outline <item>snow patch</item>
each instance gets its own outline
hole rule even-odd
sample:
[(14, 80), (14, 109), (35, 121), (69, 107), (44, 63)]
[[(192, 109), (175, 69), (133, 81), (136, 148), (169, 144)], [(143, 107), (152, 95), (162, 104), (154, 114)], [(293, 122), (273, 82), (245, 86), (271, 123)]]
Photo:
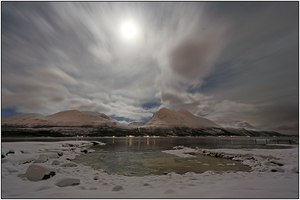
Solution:
[[(18, 142), (2, 143), (2, 153), (12, 150), (16, 153), (9, 154), (4, 158), (2, 158), (2, 198), (146, 198), (245, 198), (298, 198), (298, 145), (290, 149), (251, 149), (247, 150), (235, 149), (229, 149), (207, 150), (208, 151), (235, 155), (233, 156), (241, 155), (243, 162), (254, 163), (253, 160), (246, 160), (249, 156), (254, 157), (262, 166), (253, 164), (254, 170), (250, 172), (237, 172), (215, 173), (210, 171), (200, 174), (189, 172), (182, 175), (171, 173), (159, 176), (155, 175), (140, 177), (132, 177), (117, 175), (110, 175), (100, 170), (95, 170), (90, 167), (79, 164), (75, 167), (61, 167), (60, 165), (67, 163), (81, 153), (81, 150), (91, 145), (91, 142), (85, 141), (65, 141), (61, 142)], [(31, 181), (20, 175), (25, 173), (29, 166), (33, 164), (30, 160), (38, 159), (41, 154), (47, 155), (49, 152), (53, 153), (64, 152), (61, 156), (54, 158), (56, 156), (48, 156), (48, 160), (40, 164), (55, 171), (55, 175), (45, 180), (37, 181)], [(201, 151), (200, 149), (183, 148), (163, 152), (181, 156), (194, 156), (188, 153), (197, 153)], [(68, 187), (58, 187), (56, 184), (67, 177), (69, 179), (63, 183), (67, 185), (72, 184)], [(283, 172), (277, 171), (272, 173), (271, 169), (282, 169)], [(58, 161), (59, 165), (51, 165), (55, 159)], [(281, 167), (278, 163), (283, 164)]]

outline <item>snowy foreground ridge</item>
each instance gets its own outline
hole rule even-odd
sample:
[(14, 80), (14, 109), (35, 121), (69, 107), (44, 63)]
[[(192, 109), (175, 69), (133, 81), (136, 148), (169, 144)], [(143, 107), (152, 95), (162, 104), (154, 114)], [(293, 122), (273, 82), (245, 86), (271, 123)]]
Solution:
[[(73, 158), (81, 153), (86, 151), (94, 143), (79, 141), (65, 141), (61, 142), (22, 142), (2, 143), (2, 193), (2, 198), (153, 198), (240, 198), (298, 198), (298, 145), (290, 149), (260, 149), (246, 150), (224, 149), (210, 150), (183, 148), (166, 151), (163, 152), (173, 154), (179, 156), (192, 156), (187, 153), (208, 152), (212, 153), (216, 152), (228, 155), (233, 155), (244, 163), (249, 165), (253, 168), (251, 172), (229, 172), (218, 174), (209, 171), (201, 174), (197, 174), (191, 172), (181, 175), (174, 173), (159, 176), (157, 175), (141, 177), (132, 177), (117, 175), (108, 175), (107, 173), (79, 164), (72, 162)], [(45, 173), (42, 178), (46, 180), (35, 180), (40, 178), (37, 174), (33, 174), (33, 172)]]

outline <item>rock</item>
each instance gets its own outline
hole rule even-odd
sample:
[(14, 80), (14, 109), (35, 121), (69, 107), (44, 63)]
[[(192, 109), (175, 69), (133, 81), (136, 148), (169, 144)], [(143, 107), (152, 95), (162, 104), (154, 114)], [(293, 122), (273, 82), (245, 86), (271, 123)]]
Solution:
[(6, 156), (9, 154), (15, 154), (15, 151), (13, 150), (9, 150), (6, 154)]
[(212, 152), (208, 154), (210, 155), (208, 156), (214, 157), (216, 154)]
[(86, 149), (81, 150), (82, 153), (86, 153), (85, 154), (94, 152), (96, 150), (88, 149), (90, 150)]
[(242, 159), (238, 157), (235, 157), (230, 160), (237, 161), (242, 161)]
[(20, 151), (22, 154), (25, 153), (23, 150), (20, 150)]
[(1, 158), (5, 158), (5, 155), (1, 154)]
[(271, 172), (284, 172), (284, 170), (279, 168), (275, 168), (277, 169), (271, 169)]
[(60, 187), (75, 186), (80, 184), (80, 179), (70, 178), (66, 178), (62, 179), (54, 184), (57, 186)]
[(123, 187), (119, 185), (118, 185), (114, 187), (113, 186), (112, 191), (118, 191), (123, 190)]
[(150, 184), (149, 183), (145, 183), (142, 185), (146, 186), (150, 186)]
[(44, 155), (40, 155), (38, 158), (38, 159), (35, 160), (34, 163), (43, 163), (48, 161), (48, 156)]
[(181, 146), (177, 146), (173, 147), (173, 149), (180, 150), (180, 149), (184, 149), (184, 146), (180, 145)]
[(52, 163), (52, 165), (59, 165), (61, 163), (57, 160), (54, 160)]
[(81, 152), (86, 154), (87, 152), (88, 154), (88, 150), (86, 149), (82, 150), (81, 151)]
[(33, 162), (35, 160), (33, 158), (29, 158), (29, 159), (24, 160), (19, 163), (21, 164), (25, 164)]
[(66, 163), (60, 166), (64, 167), (77, 167), (77, 164), (73, 163)]
[(36, 181), (43, 180), (45, 176), (50, 178), (50, 177), (55, 175), (55, 172), (48, 169), (42, 166), (34, 164), (33, 164), (29, 166), (24, 175), (28, 180), (32, 181)]
[(93, 141), (91, 142), (93, 146), (99, 145), (102, 144), (96, 141)]
[(50, 153), (43, 154), (49, 158), (47, 159), (55, 159), (59, 158), (58, 154), (54, 152), (50, 152)]
[(100, 177), (96, 176), (92, 179), (97, 180), (99, 180), (99, 178)]
[(57, 154), (59, 157), (63, 156), (63, 152), (57, 152)]
[(284, 166), (284, 164), (274, 161), (272, 161), (269, 163), (275, 164), (279, 166)]
[(211, 153), (207, 152), (203, 154), (206, 156), (210, 156), (210, 154)]
[(43, 175), (45, 176), (41, 179), (44, 180), (51, 178), (53, 175), (54, 177), (56, 173), (53, 171), (52, 170), (49, 174)]

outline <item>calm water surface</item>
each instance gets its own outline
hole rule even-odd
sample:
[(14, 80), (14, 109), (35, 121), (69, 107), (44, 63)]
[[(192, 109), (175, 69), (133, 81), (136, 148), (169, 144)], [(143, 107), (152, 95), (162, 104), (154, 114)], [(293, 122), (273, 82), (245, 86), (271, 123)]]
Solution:
[(224, 172), (229, 171), (251, 171), (251, 167), (244, 165), (240, 162), (221, 158), (217, 158), (199, 155), (192, 158), (183, 158), (162, 152), (164, 150), (170, 150), (177, 146), (194, 147), (209, 149), (227, 148), (242, 149), (250, 149), (259, 148), (263, 149), (286, 148), (290, 148), (287, 146), (281, 146), (277, 144), (296, 144), (299, 138), (290, 138), (286, 137), (278, 138), (260, 138), (238, 137), (120, 137), (113, 137), (86, 138), (71, 137), (69, 138), (2, 138), (2, 142), (17, 141), (53, 141), (84, 140), (99, 141), (105, 143), (103, 146), (99, 145), (91, 147), (96, 152), (81, 155), (76, 157), (75, 162), (81, 163), (106, 172), (110, 174), (115, 174), (131, 176), (160, 175), (175, 172), (181, 174), (188, 172), (202, 173), (206, 171)]
[(204, 137), (203, 138), (187, 137), (175, 137), (171, 138), (161, 137), (129, 137), (125, 138), (102, 138), (97, 140), (107, 144), (103, 146), (95, 146), (91, 148), (95, 150), (95, 152), (81, 155), (76, 157), (75, 162), (79, 162), (97, 169), (101, 169), (110, 174), (115, 174), (131, 176), (160, 175), (175, 172), (181, 174), (188, 172), (202, 173), (206, 171), (224, 172), (227, 171), (250, 171), (251, 168), (239, 162), (221, 158), (217, 158), (200, 155), (197, 155), (192, 158), (183, 158), (162, 152), (164, 150), (168, 150), (173, 149), (174, 146), (183, 146), (195, 148), (195, 147), (212, 149), (219, 148), (246, 148), (250, 149), (255, 148), (289, 148), (285, 146), (272, 145), (272, 144), (283, 143), (292, 143), (288, 140), (280, 140), (280, 142), (272, 138), (246, 138), (248, 137), (232, 138)]

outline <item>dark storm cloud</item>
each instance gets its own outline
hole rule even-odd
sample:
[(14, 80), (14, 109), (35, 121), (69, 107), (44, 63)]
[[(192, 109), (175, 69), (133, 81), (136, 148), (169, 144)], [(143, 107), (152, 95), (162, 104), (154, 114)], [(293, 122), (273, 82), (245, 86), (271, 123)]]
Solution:
[[(186, 108), (194, 113), (220, 122), (242, 120), (259, 127), (290, 126), (294, 127), (298, 120), (298, 2), (292, 2), (130, 2), (91, 2), (87, 3), (75, 2), (71, 3), (63, 2), (4, 2), (2, 6), (2, 104), (3, 108), (14, 108), (19, 112), (39, 112), (47, 114), (66, 109), (78, 109), (103, 112), (123, 119), (140, 120), (151, 116), (159, 105), (173, 108)], [(139, 36), (132, 42), (124, 41), (120, 35), (120, 24), (127, 19), (133, 19), (139, 28)]]

